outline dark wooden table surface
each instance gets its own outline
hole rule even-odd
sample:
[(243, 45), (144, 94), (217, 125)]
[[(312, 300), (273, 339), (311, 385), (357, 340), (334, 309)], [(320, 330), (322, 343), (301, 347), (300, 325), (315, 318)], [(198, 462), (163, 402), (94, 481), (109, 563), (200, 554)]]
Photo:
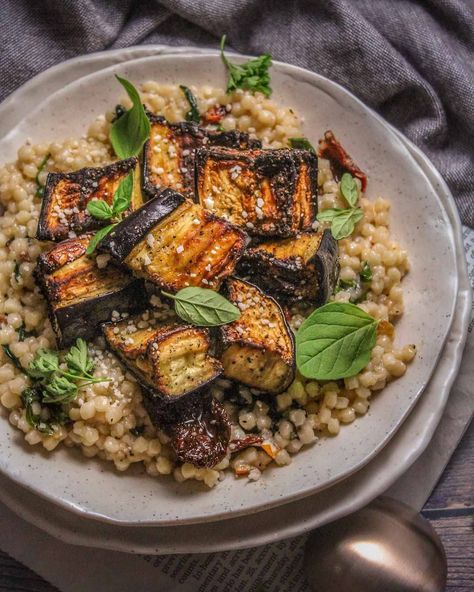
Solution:
[[(446, 590), (450, 592), (474, 592), (474, 530), (473, 526), (474, 506), (474, 422), (464, 437), (423, 510), (423, 515), (430, 520), (442, 539), (448, 558), (448, 584)], [(24, 566), (0, 551), (0, 591), (17, 592), (58, 592), (55, 588)], [(97, 592), (113, 592), (106, 589)]]

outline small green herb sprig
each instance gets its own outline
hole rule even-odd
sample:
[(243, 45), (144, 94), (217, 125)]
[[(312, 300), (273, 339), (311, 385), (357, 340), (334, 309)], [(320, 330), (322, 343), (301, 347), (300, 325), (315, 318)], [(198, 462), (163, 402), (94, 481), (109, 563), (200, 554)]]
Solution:
[(373, 276), (371, 267), (367, 261), (363, 261), (362, 264), (361, 270), (357, 278), (350, 280), (344, 280), (339, 278), (335, 289), (335, 293), (342, 291), (350, 291), (350, 302), (356, 304), (364, 300), (369, 289), (369, 285)]
[(190, 107), (190, 109), (186, 112), (185, 117), (186, 121), (194, 122), (196, 123), (200, 123), (201, 118), (196, 97), (188, 87), (184, 85), (180, 85), (180, 89), (181, 89)]
[(360, 274), (360, 278), (362, 282), (366, 282), (367, 283), (371, 281), (373, 276), (372, 270), (368, 262), (363, 260)]
[(12, 274), (16, 281), (17, 282), (18, 282), (21, 276), (20, 263), (19, 261), (15, 261), (13, 272), (13, 274)]
[(179, 317), (185, 321), (194, 325), (207, 327), (227, 324), (236, 320), (240, 317), (240, 310), (233, 304), (220, 294), (212, 290), (198, 287), (188, 287), (181, 290), (176, 294), (172, 294), (162, 291), (163, 295), (174, 300), (175, 304), (175, 310)]
[(114, 227), (123, 217), (123, 213), (130, 207), (133, 193), (133, 172), (130, 172), (120, 183), (113, 197), (112, 206), (105, 201), (98, 198), (87, 203), (87, 211), (95, 218), (102, 221), (111, 220), (112, 223), (99, 230), (91, 239), (85, 253), (90, 255), (94, 252), (97, 245)]
[[(36, 388), (28, 388), (23, 390), (21, 397), (23, 403), (25, 407), (25, 416), (26, 420), (30, 426), (36, 429), (40, 432), (50, 435), (55, 432), (55, 426), (63, 425), (69, 422), (69, 417), (60, 404), (52, 404), (45, 406), (41, 406), (42, 400), (42, 393), (40, 389)], [(47, 408), (46, 418), (42, 418), (42, 412), (38, 413), (38, 404), (41, 409)]]
[(307, 378), (322, 380), (337, 380), (355, 375), (368, 364), (372, 350), (375, 345), (378, 321), (353, 304), (338, 302), (331, 302), (317, 309), (303, 322), (296, 335), (296, 361), (299, 372)]
[[(25, 405), (27, 421), (34, 427), (42, 426), (42, 431), (54, 430), (53, 424), (58, 422), (58, 418), (63, 417), (61, 405), (71, 402), (77, 395), (79, 390), (91, 384), (110, 381), (107, 377), (94, 377), (92, 373), (94, 366), (93, 361), (90, 359), (86, 342), (78, 337), (75, 344), (67, 351), (62, 364), (58, 351), (45, 349), (39, 349), (34, 358), (27, 368), (23, 367), (19, 359), (13, 353), (8, 345), (2, 345), (3, 351), (13, 364), (32, 381), (32, 386), (24, 390), (22, 394), (22, 399)], [(40, 414), (35, 412), (36, 403), (47, 409), (50, 418), (48, 422), (43, 421)]]
[(356, 223), (360, 221), (363, 216), (363, 212), (361, 208), (357, 207), (359, 196), (359, 191), (358, 186), (354, 178), (348, 173), (344, 173), (341, 179), (340, 189), (343, 196), (350, 208), (344, 209), (339, 208), (324, 210), (317, 215), (317, 219), (321, 222), (325, 222), (330, 223), (333, 237), (337, 240), (350, 236), (354, 230)]
[(46, 166), (49, 159), (50, 159), (51, 155), (50, 153), (49, 153), (45, 155), (45, 156), (38, 167), (37, 174), (36, 172), (35, 180), (37, 187), (36, 191), (35, 192), (35, 197), (43, 198), (44, 192), (44, 185), (40, 182), (39, 177), (39, 176), (43, 171)]
[(316, 152), (315, 148), (314, 147), (309, 140), (305, 137), (294, 137), (288, 139), (291, 148), (298, 149), (302, 149), (307, 150), (315, 154)]
[(231, 92), (237, 89), (249, 90), (251, 93), (260, 92), (268, 98), (271, 94), (269, 69), (272, 64), (272, 58), (270, 54), (266, 53), (256, 58), (252, 59), (240, 64), (231, 63), (226, 57), (224, 53), (224, 48), (227, 35), (223, 35), (220, 43), (221, 57), (223, 62), (227, 69), (229, 78), (226, 91)]
[(24, 324), (23, 324), (17, 329), (16, 330), (18, 334), (18, 338), (19, 342), (23, 342), (26, 338), (33, 336), (35, 336), (35, 333), (31, 331), (27, 331), (26, 328)]

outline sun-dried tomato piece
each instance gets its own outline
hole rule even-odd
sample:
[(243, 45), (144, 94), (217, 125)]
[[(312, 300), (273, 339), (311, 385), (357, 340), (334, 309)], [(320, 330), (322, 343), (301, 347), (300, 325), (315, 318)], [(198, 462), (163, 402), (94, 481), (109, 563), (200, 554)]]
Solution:
[(365, 191), (367, 186), (367, 175), (358, 167), (350, 156), (335, 137), (333, 131), (329, 130), (324, 133), (324, 138), (319, 141), (319, 146), (318, 155), (330, 161), (331, 167), (336, 178), (339, 180), (346, 171), (361, 181), (362, 191)]
[(212, 467), (219, 463), (226, 454), (231, 432), (229, 419), (222, 405), (209, 394), (203, 392), (184, 397), (175, 402), (167, 403), (157, 397), (144, 396), (145, 406), (154, 425), (165, 432), (171, 439), (170, 444), (178, 460), (183, 463), (187, 462), (199, 467)]
[(211, 397), (211, 401), (203, 405), (199, 414), (193, 414), (174, 425), (171, 430), (171, 445), (178, 459), (182, 462), (187, 462), (199, 467), (213, 467), (221, 461), (226, 454), (230, 436), (230, 423), (224, 408), (218, 401)]
[(226, 114), (226, 110), (225, 106), (219, 105), (212, 106), (201, 116), (203, 123), (208, 124), (216, 124), (220, 123)]
[(233, 440), (229, 444), (229, 448), (230, 452), (234, 453), (242, 450), (249, 447), (254, 446), (261, 446), (263, 442), (263, 438), (261, 436), (250, 434), (242, 438)]

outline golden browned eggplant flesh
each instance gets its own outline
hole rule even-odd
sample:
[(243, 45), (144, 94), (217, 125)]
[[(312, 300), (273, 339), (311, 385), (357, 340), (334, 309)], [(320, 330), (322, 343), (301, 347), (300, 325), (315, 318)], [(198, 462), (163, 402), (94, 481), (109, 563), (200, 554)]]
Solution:
[(196, 150), (196, 195), (201, 205), (218, 215), (245, 229), (250, 235), (258, 237), (273, 236), (287, 237), (294, 236), (299, 232), (311, 229), (317, 215), (317, 160), (315, 155), (307, 151), (283, 149), (273, 150), (236, 150), (216, 147)]
[(153, 324), (145, 328), (138, 328), (140, 317), (104, 324), (103, 329), (109, 347), (113, 350), (147, 390), (168, 400), (174, 400), (202, 388), (222, 373), (222, 367), (219, 361), (210, 354), (211, 344), (210, 333), (208, 329), (168, 322)]
[(212, 214), (200, 206), (174, 192), (169, 191), (151, 200), (143, 207), (120, 223), (100, 244), (100, 249), (111, 254), (118, 262), (123, 264), (135, 275), (172, 292), (176, 292), (185, 287), (191, 286), (218, 289), (224, 279), (233, 272), (246, 244), (245, 234), (238, 228), (227, 221)]
[(219, 328), (220, 336), (220, 356), (224, 369), (224, 376), (259, 390), (271, 393), (278, 393), (284, 391), (294, 379), (295, 371), (295, 357), (293, 336), (281, 308), (275, 300), (261, 291), (258, 287), (239, 279), (231, 278), (226, 282), (228, 297), (242, 312), (238, 320)]
[(150, 197), (155, 197), (157, 189), (170, 188), (192, 198), (194, 190), (194, 153), (197, 148), (207, 145), (225, 146), (238, 149), (245, 149), (251, 147), (257, 148), (261, 146), (260, 141), (250, 139), (248, 134), (236, 131), (216, 133), (203, 128), (192, 122), (170, 123), (163, 117), (148, 113), (151, 125), (150, 139), (146, 143), (144, 149), (143, 168), (144, 184), (145, 190)]

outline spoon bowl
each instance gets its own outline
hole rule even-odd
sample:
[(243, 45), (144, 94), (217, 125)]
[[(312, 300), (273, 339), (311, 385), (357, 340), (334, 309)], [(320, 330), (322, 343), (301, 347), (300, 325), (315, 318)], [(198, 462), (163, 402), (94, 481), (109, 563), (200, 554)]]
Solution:
[(335, 592), (346, 590), (353, 592), (444, 592), (446, 583), (447, 569), (446, 557), (441, 541), (429, 522), (408, 506), (387, 497), (381, 497), (365, 508), (342, 519), (318, 529), (309, 537), (305, 551), (305, 568), (308, 582), (314, 591)]

